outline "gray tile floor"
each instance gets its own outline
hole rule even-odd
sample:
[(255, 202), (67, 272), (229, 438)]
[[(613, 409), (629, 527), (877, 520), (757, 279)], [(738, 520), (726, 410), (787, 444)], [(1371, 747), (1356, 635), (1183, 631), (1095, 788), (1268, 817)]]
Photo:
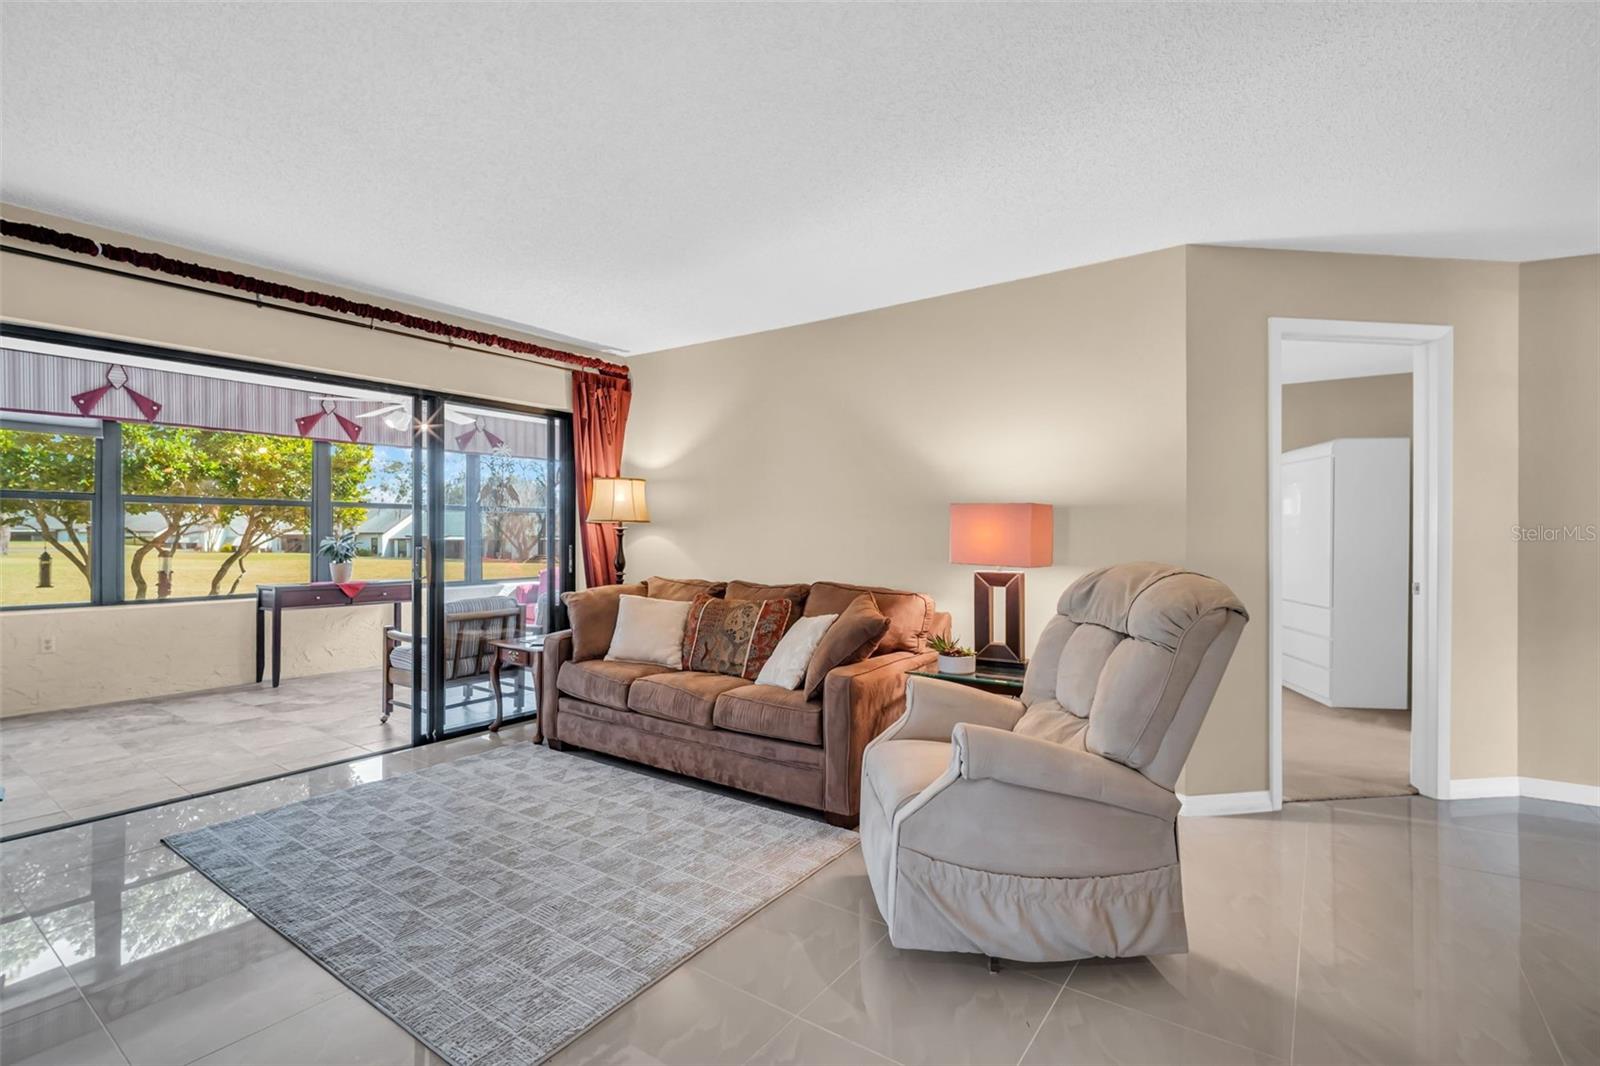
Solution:
[[(1290, 805), (1280, 815), (1184, 820), (1181, 827), (1192, 950), (1181, 956), (986, 970), (981, 958), (898, 951), (888, 943), (854, 850), (738, 926), (558, 1054), (559, 1063), (943, 1063), (1188, 1062), (1583, 1063), (1600, 1061), (1600, 817), (1591, 809), (1519, 799), (1439, 803), (1415, 797)], [(160, 836), (526, 738), (521, 727), (352, 763), (0, 845), (0, 1059), (7, 1063), (433, 1063), (430, 1053), (165, 850)]]
[[(283, 680), (279, 689), (264, 684), (0, 720), (0, 780), (6, 791), (0, 806), (0, 837), (192, 796), (219, 788), (410, 745), (410, 712), (399, 707), (387, 723), (380, 722), (379, 676), (375, 668)], [(472, 694), (478, 703), (447, 707), (449, 725), (487, 721), (493, 714), (486, 685)], [(515, 713), (507, 684), (506, 715)], [(452, 701), (464, 698), (460, 691), (452, 691)]]

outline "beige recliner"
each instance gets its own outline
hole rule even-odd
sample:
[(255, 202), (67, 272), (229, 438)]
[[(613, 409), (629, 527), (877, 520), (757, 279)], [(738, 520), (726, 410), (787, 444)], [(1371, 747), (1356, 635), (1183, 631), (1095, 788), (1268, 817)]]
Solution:
[(1232, 591), (1214, 579), (1162, 564), (1134, 562), (1085, 575), (1064, 593), (1034, 652), (1019, 700), (933, 679), (912, 678), (905, 713), (865, 750), (861, 794), (861, 843), (878, 905), (897, 947), (980, 953), (1024, 962), (1169, 953), (1187, 951), (1176, 828), (1180, 803), (1172, 790), (1248, 616)]

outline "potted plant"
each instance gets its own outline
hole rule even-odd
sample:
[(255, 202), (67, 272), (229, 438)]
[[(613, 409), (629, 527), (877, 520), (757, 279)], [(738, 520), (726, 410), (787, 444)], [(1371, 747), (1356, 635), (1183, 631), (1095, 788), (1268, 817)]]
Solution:
[(929, 640), (929, 645), (938, 655), (938, 670), (942, 673), (961, 675), (975, 674), (977, 666), (975, 651), (958, 643), (960, 638), (948, 639), (938, 635)]
[(356, 540), (353, 530), (327, 537), (320, 542), (319, 553), (330, 560), (331, 579), (336, 583), (346, 583), (352, 580), (353, 570), (353, 561), (356, 554)]

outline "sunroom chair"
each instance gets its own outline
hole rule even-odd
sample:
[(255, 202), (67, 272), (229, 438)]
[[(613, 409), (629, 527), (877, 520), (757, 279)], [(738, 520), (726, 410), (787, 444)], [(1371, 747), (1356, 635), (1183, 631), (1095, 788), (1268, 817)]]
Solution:
[[(496, 655), (491, 641), (517, 638), (523, 632), (523, 607), (513, 597), (499, 595), (447, 601), (444, 606), (445, 620), (443, 642), (445, 656), (444, 679), (447, 691), (490, 683), (490, 669)], [(395, 706), (395, 688), (409, 692), (412, 683), (417, 645), (413, 635), (389, 626), (383, 633), (384, 673), (381, 687), (382, 721), (386, 722)], [(516, 674), (516, 707), (522, 708), (524, 683), (520, 669)]]
[(1156, 563), (1115, 565), (1082, 578), (1065, 591), (1027, 667), (1020, 700), (943, 681), (912, 677), (905, 714), (865, 749), (861, 795), (861, 842), (876, 900), (896, 947), (986, 954), (994, 958), (1037, 962), (1187, 951), (1176, 825), (1180, 804), (1173, 788), (1248, 617), (1231, 590), (1211, 578)]

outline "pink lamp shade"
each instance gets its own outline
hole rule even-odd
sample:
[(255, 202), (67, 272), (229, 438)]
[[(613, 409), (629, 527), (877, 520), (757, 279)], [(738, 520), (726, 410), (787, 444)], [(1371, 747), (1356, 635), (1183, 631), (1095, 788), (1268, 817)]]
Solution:
[(957, 564), (987, 566), (1030, 567), (1050, 566), (1053, 561), (1053, 506), (1041, 504), (1022, 503), (1018, 504), (950, 504), (950, 563)]

